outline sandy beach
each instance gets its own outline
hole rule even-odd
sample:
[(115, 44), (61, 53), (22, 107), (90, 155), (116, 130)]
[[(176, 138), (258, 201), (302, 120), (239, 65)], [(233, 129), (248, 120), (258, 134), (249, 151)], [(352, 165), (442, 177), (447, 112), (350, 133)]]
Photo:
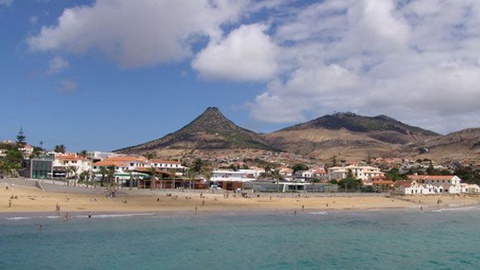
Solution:
[(316, 211), (361, 210), (384, 209), (416, 209), (420, 211), (432, 208), (461, 207), (470, 206), (479, 204), (479, 197), (470, 195), (400, 196), (387, 197), (381, 196), (360, 196), (353, 194), (346, 196), (331, 194), (326, 197), (313, 194), (300, 194), (252, 193), (246, 198), (238, 194), (229, 193), (228, 196), (223, 193), (212, 194), (210, 190), (203, 193), (183, 191), (156, 191), (151, 194), (133, 195), (128, 193), (112, 198), (99, 194), (81, 194), (46, 192), (33, 187), (11, 186), (2, 185), (0, 193), (0, 213), (51, 212), (132, 212), (204, 212), (227, 211), (283, 211), (287, 212)]

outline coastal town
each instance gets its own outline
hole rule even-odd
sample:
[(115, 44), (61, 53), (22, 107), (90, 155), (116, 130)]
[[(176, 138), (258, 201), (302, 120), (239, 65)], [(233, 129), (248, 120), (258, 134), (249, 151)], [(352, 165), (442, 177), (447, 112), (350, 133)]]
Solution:
[[(257, 152), (255, 156), (247, 156), (239, 150), (236, 157), (222, 156), (196, 158), (188, 162), (176, 159), (162, 159), (146, 155), (128, 155), (111, 152), (85, 151), (78, 153), (65, 152), (62, 148), (57, 151), (39, 151), (27, 143), (8, 141), (2, 141), (3, 146), (16, 146), (23, 159), (22, 166), (15, 169), (9, 169), (4, 165), (1, 169), (1, 177), (18, 177), (35, 180), (53, 180), (67, 186), (94, 188), (105, 187), (113, 192), (118, 189), (148, 189), (152, 190), (177, 189), (238, 191), (247, 190), (258, 192), (304, 192), (337, 193), (343, 192), (388, 193), (407, 195), (469, 194), (474, 196), (480, 192), (480, 188), (477, 184), (464, 182), (450, 168), (440, 165), (436, 165), (430, 160), (410, 160), (390, 158), (386, 159), (378, 158), (368, 161), (357, 161), (353, 162), (339, 161), (320, 162), (293, 156), (283, 153)], [(0, 149), (0, 158), (5, 161), (9, 149)]]

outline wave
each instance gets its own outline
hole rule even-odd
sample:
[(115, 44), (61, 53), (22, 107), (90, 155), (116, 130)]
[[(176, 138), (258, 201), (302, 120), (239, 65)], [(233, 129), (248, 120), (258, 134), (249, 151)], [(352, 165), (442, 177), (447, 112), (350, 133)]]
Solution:
[(31, 217), (19, 216), (17, 217), (9, 217), (3, 218), (6, 220), (28, 220), (33, 218)]
[[(109, 218), (122, 217), (126, 217), (145, 216), (152, 216), (155, 214), (151, 213), (127, 213), (123, 214), (92, 214), (91, 218)], [(79, 217), (88, 217), (87, 215), (83, 216), (76, 216)]]
[(326, 211), (319, 211), (317, 212), (308, 212), (308, 214), (313, 215), (326, 215), (329, 213)]

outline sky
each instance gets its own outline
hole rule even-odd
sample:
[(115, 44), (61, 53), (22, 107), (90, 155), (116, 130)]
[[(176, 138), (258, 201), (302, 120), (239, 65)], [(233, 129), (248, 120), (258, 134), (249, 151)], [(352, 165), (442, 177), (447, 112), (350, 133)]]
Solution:
[(183, 127), (209, 107), (218, 107), (224, 115), (238, 125), (256, 132), (270, 132), (337, 112), (351, 112), (366, 116), (387, 115), (407, 124), (417, 126), (443, 134), (480, 126), (480, 0), (449, 1), (439, 0), (266, 0), (262, 1), (230, 0), (0, 0), (0, 140), (14, 140), (20, 128), (24, 130), (28, 143), (50, 149), (63, 143), (69, 151), (93, 150), (108, 151), (142, 143), (162, 137)]

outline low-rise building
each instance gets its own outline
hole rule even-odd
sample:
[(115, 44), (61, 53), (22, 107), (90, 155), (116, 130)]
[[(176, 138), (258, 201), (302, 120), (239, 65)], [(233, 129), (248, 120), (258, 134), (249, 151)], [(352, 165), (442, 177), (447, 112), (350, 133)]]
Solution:
[(369, 180), (375, 177), (382, 176), (384, 175), (379, 168), (368, 166), (349, 165), (347, 166), (339, 166), (331, 167), (327, 169), (328, 175), (328, 179), (331, 180), (335, 179), (336, 180), (341, 180), (346, 178), (350, 175), (357, 179), (365, 180)]

